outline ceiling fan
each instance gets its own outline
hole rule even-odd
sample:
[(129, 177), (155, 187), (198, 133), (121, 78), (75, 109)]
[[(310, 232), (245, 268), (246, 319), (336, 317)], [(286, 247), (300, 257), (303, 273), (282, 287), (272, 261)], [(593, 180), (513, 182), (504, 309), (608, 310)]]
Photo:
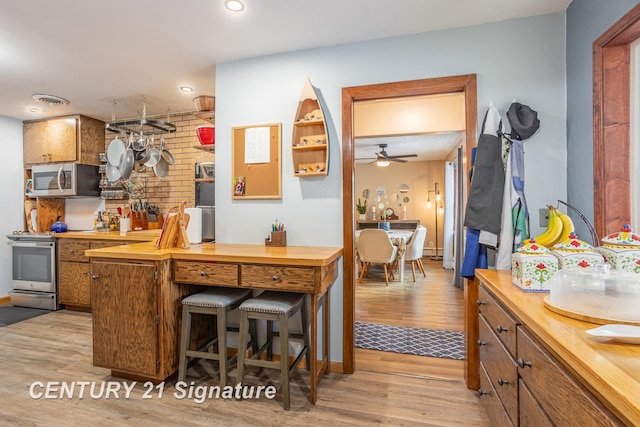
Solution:
[[(412, 157), (418, 157), (417, 154), (413, 154), (399, 155), (390, 156), (386, 151), (387, 144), (379, 144), (380, 152), (376, 153), (376, 159), (369, 163), (376, 163), (380, 166), (386, 166), (392, 161), (394, 162), (405, 163), (408, 161), (403, 158)], [(364, 160), (362, 159), (355, 159), (358, 160)]]

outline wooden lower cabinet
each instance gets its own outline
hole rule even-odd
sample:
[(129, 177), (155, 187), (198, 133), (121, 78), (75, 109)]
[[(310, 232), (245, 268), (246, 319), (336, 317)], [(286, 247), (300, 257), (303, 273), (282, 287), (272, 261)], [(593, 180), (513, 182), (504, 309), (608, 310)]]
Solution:
[(59, 300), (61, 304), (91, 308), (91, 266), (89, 263), (69, 262), (60, 262), (58, 271), (59, 277)]
[(93, 365), (111, 369), (114, 376), (136, 379), (142, 378), (160, 382), (177, 370), (179, 342), (181, 321), (180, 316), (182, 299), (194, 290), (188, 286), (173, 286), (170, 279), (170, 261), (143, 261), (104, 259), (92, 259), (92, 284), (91, 288), (93, 331)]
[(91, 271), (90, 258), (85, 256), (85, 251), (91, 249), (122, 245), (136, 242), (132, 241), (89, 239), (60, 238), (58, 241), (58, 277), (59, 299), (60, 304), (64, 304), (66, 309), (72, 310), (91, 311)]
[(478, 292), (479, 355), (480, 395), (493, 425), (533, 426), (537, 427), (552, 426), (576, 426), (585, 427), (618, 426), (623, 424), (612, 414), (587, 390), (526, 330), (526, 326), (507, 310), (481, 285)]

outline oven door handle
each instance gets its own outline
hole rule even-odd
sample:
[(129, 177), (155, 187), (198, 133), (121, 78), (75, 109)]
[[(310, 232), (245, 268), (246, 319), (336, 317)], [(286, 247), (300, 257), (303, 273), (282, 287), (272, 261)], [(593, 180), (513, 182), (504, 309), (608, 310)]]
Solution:
[(8, 245), (16, 247), (53, 247), (55, 244), (55, 242), (47, 241), (32, 241), (28, 242), (22, 241), (10, 241), (9, 240)]

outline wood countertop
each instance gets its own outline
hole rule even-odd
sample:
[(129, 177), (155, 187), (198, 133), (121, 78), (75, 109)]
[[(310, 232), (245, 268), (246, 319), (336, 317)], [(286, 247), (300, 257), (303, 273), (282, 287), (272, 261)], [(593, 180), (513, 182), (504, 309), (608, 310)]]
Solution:
[(299, 246), (269, 247), (264, 245), (207, 243), (192, 245), (190, 249), (170, 248), (161, 250), (156, 248), (153, 242), (144, 242), (123, 246), (92, 249), (85, 252), (86, 256), (92, 257), (139, 260), (152, 260), (175, 259), (181, 260), (235, 262), (250, 263), (266, 263), (280, 265), (321, 266), (329, 265), (342, 255), (344, 249), (336, 247), (315, 247)]
[(511, 271), (476, 270), (476, 276), (489, 291), (509, 310), (521, 320), (526, 329), (536, 336), (545, 346), (561, 360), (567, 369), (583, 380), (592, 393), (602, 398), (605, 405), (632, 425), (640, 425), (640, 345), (625, 344), (603, 338), (589, 336), (585, 331), (600, 326), (595, 324), (569, 318), (555, 313), (544, 307), (543, 299), (548, 293), (525, 293), (511, 283)]
[(98, 232), (94, 230), (88, 231), (70, 231), (62, 233), (56, 233), (55, 238), (91, 239), (127, 241), (137, 242), (144, 241), (152, 241), (159, 237), (161, 229), (155, 230), (128, 231), (126, 236), (122, 236), (119, 231)]

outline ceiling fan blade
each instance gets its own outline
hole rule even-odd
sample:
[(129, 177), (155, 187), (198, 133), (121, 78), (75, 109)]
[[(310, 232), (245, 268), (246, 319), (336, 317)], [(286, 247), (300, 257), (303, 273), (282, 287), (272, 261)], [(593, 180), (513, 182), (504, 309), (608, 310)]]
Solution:
[(397, 162), (401, 163), (405, 163), (409, 161), (401, 159), (398, 158), (395, 158), (391, 157), (390, 159), (389, 157), (389, 161)]
[(418, 155), (416, 154), (408, 154), (406, 155), (402, 155), (388, 156), (389, 159), (408, 158), (406, 157), (418, 157)]

